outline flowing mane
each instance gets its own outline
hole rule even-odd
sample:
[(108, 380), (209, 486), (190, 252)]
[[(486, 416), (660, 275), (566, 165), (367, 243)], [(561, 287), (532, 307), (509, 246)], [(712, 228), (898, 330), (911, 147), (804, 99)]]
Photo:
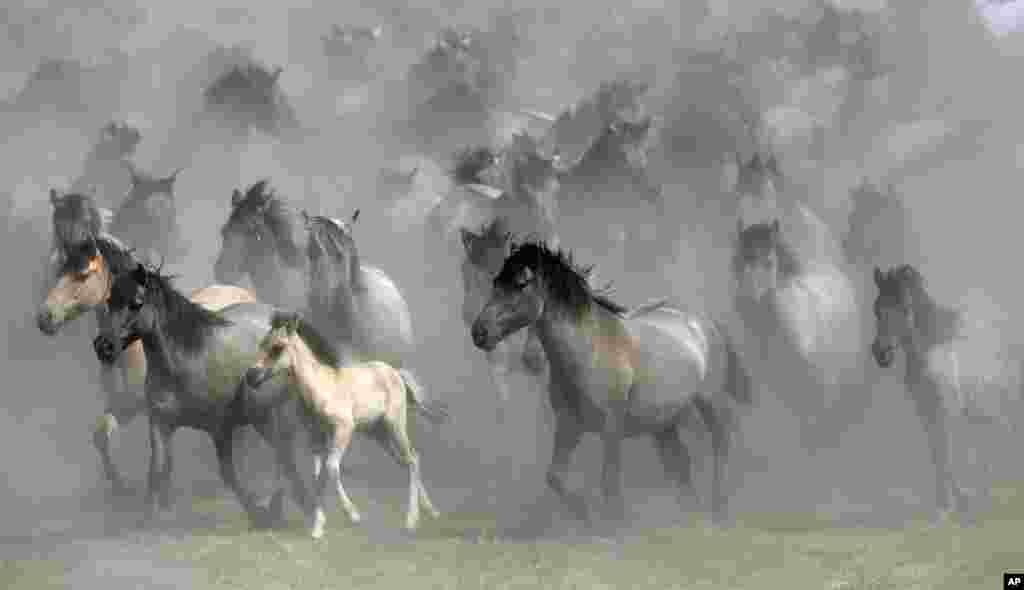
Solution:
[(110, 273), (116, 276), (134, 270), (139, 263), (130, 249), (112, 236), (106, 235), (99, 235), (94, 238), (72, 246), (64, 253), (64, 260), (60, 269), (60, 274), (66, 274), (70, 272), (80, 272), (86, 268), (90, 259), (99, 254), (104, 260)]
[(544, 242), (528, 241), (521, 244), (513, 244), (512, 249), (501, 270), (494, 280), (496, 285), (513, 286), (522, 269), (527, 268), (543, 277), (548, 292), (555, 303), (566, 308), (578, 316), (589, 312), (594, 304), (620, 317), (624, 317), (629, 309), (609, 299), (610, 286), (600, 289), (595, 288), (589, 283), (593, 267), (579, 267), (573, 263), (571, 253), (561, 250), (552, 250)]
[(920, 272), (913, 265), (905, 264), (887, 271), (879, 290), (881, 296), (901, 297), (905, 293), (910, 296), (916, 318), (915, 325), (927, 343), (936, 346), (950, 342), (960, 335), (963, 325), (963, 313), (958, 309), (938, 303), (926, 289), (924, 279)]
[(308, 221), (310, 239), (307, 245), (307, 255), (315, 243), (332, 263), (344, 262), (348, 255), (349, 267), (349, 276), (354, 288), (359, 287), (360, 275), (360, 260), (355, 241), (351, 234), (351, 227), (342, 220), (330, 218), (325, 216), (309, 216)]
[(233, 226), (240, 225), (244, 227), (255, 218), (259, 218), (275, 240), (279, 254), (286, 263), (294, 267), (302, 264), (302, 250), (295, 238), (295, 212), (276, 194), (268, 186), (269, 180), (265, 179), (251, 185), (241, 200), (233, 205), (231, 212), (223, 227), (225, 230)]
[(341, 358), (336, 347), (330, 342), (304, 318), (298, 313), (286, 311), (276, 311), (272, 317), (270, 323), (272, 331), (283, 328), (288, 329), (292, 326), (297, 326), (295, 332), (310, 350), (318, 362), (326, 366), (337, 368), (341, 366)]
[[(202, 351), (203, 345), (215, 327), (229, 326), (233, 323), (221, 315), (193, 302), (175, 288), (172, 283), (173, 277), (162, 275), (158, 269), (150, 269), (140, 263), (131, 275), (121, 275), (145, 287), (146, 299), (160, 310), (162, 327), (168, 338), (181, 346), (184, 351), (194, 354)], [(115, 283), (113, 297), (124, 286), (120, 277)]]

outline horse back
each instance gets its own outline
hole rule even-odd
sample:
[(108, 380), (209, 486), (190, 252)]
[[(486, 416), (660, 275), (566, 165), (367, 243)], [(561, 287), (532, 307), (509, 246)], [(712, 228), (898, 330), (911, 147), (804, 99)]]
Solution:
[(192, 302), (212, 310), (218, 311), (236, 303), (259, 303), (258, 297), (247, 289), (233, 285), (212, 284), (195, 290), (190, 293), (189, 298)]
[(366, 332), (370, 347), (374, 350), (387, 353), (396, 363), (412, 349), (414, 339), (411, 314), (407, 303), (397, 284), (382, 269), (364, 264), (361, 268), (361, 278), (364, 289), (358, 296), (361, 300), (357, 309), (363, 316), (364, 324), (372, 328)]
[[(632, 336), (637, 339), (642, 358), (658, 367), (659, 374), (664, 378), (671, 375), (689, 380), (680, 382), (707, 383), (715, 379), (726, 364), (724, 338), (718, 325), (708, 317), (681, 309), (665, 302), (655, 302), (650, 308), (628, 316), (626, 324)], [(663, 365), (677, 365), (675, 369), (667, 368)]]

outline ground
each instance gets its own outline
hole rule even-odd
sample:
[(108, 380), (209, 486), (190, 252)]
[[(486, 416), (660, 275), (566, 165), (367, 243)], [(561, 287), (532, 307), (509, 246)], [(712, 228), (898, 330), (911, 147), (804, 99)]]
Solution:
[(424, 524), (414, 539), (401, 532), (404, 494), (397, 490), (374, 494), (354, 485), (350, 491), (368, 522), (359, 528), (349, 525), (333, 499), (327, 534), (319, 543), (308, 538), (296, 514), (286, 530), (251, 533), (237, 505), (220, 495), (200, 497), (178, 509), (176, 518), (155, 532), (142, 532), (125, 525), (130, 515), (108, 516), (90, 532), (52, 533), (48, 536), (0, 541), (0, 586), (7, 588), (191, 588), (198, 589), (373, 588), (504, 589), (508, 588), (599, 589), (733, 588), (738, 589), (792, 588), (857, 589), (941, 589), (998, 588), (1003, 572), (1024, 569), (1024, 481), (994, 488), (992, 509), (979, 517), (975, 527), (952, 523), (931, 527), (922, 518), (893, 528), (838, 527), (812, 515), (740, 514), (734, 527), (714, 530), (696, 513), (673, 526), (642, 528), (615, 538), (547, 535), (529, 540), (502, 540), (493, 516), (453, 512)]

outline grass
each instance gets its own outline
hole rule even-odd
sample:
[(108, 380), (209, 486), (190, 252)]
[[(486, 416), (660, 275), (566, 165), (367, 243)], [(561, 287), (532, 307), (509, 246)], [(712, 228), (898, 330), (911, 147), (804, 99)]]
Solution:
[[(425, 520), (415, 542), (381, 542), (373, 533), (349, 526), (339, 509), (332, 513), (327, 534), (319, 543), (307, 538), (298, 521), (285, 531), (251, 533), (242, 515), (223, 499), (198, 500), (194, 509), (200, 514), (232, 515), (228, 520), (160, 542), (158, 552), (167, 563), (189, 568), (198, 579), (193, 589), (374, 589), (378, 588), (495, 589), (539, 588), (596, 590), (618, 588), (662, 590), (671, 588), (877, 590), (963, 590), (1001, 587), (1001, 572), (1024, 569), (1024, 483), (994, 488), (992, 511), (980, 516), (976, 526), (962, 527), (954, 523), (929, 528), (924, 520), (902, 529), (839, 528), (810, 515), (764, 514), (741, 516), (733, 529), (712, 529), (696, 516), (689, 526), (646, 530), (624, 542), (502, 542), (493, 540), (494, 522), (484, 515), (450, 513), (438, 521)], [(15, 588), (70, 587), (64, 580), (68, 566), (51, 560), (0, 561), (0, 586)], [(380, 525), (402, 525), (401, 507), (393, 504), (386, 513), (365, 514)], [(478, 531), (476, 541), (464, 538), (469, 531)]]

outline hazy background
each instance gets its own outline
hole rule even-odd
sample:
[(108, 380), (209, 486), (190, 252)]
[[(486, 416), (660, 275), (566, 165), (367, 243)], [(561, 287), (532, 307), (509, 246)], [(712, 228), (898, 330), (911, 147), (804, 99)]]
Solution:
[[(84, 321), (56, 339), (45, 339), (34, 326), (36, 272), (49, 239), (47, 189), (67, 186), (76, 176), (97, 128), (111, 116), (139, 124), (144, 135), (135, 160), (145, 169), (167, 174), (185, 157), (169, 143), (188, 95), (178, 82), (216, 44), (247, 46), (265, 63), (285, 67), (280, 81), (304, 125), (318, 132), (298, 146), (258, 140), (239, 150), (198, 149), (175, 185), (190, 246), (186, 261), (171, 268), (183, 290), (209, 284), (232, 189), (265, 178), (292, 203), (344, 218), (362, 207), (356, 234), (362, 256), (394, 276), (409, 300), (421, 349), (413, 363), (433, 395), (445, 398), (457, 412), (455, 425), (423, 435), (424, 475), (443, 511), (484, 505), (488, 500), (486, 479), (498, 477), (501, 504), (513, 516), (541, 494), (552, 441), (539, 390), (517, 376), (517, 393), (505, 426), (494, 425), (493, 398), (481, 353), (474, 350), (457, 315), (462, 290), (456, 281), (446, 301), (451, 317), (437, 318), (419, 286), (433, 265), (457, 261), (423, 261), (418, 230), (399, 231), (373, 190), (377, 170), (416, 153), (394, 153), (377, 135), (390, 118), (389, 81), (400, 80), (440, 27), (452, 24), (487, 26), (497, 12), (526, 11), (530, 48), (508, 101), (553, 113), (616, 74), (641, 74), (654, 86), (646, 101), (657, 115), (690, 89), (675, 84), (677, 51), (717, 45), (726, 31), (757, 29), (768, 7), (799, 17), (806, 5), (799, 0), (708, 2), (563, 3), (557, 10), (538, 3), (441, 2), (429, 9), (391, 0), (360, 4), (349, 2), (232, 3), (204, 2), (25, 3), (0, 9), (7, 30), (0, 38), (0, 95), (13, 96), (43, 57), (69, 57), (94, 65), (100, 89), (117, 88), (116, 99), (89, 116), (3, 116), (0, 191), (10, 203), (0, 285), (7, 323), (4, 414), (0, 415), (0, 459), (6, 476), (0, 486), (0, 518), (8, 535), (67, 525), (67, 515), (102, 504), (97, 455), (88, 440), (101, 403), (96, 384), (96, 365)], [(1024, 281), (1019, 278), (1020, 196), (1020, 40), (1011, 33), (997, 40), (969, 0), (921, 3), (862, 0), (856, 6), (885, 12), (881, 51), (893, 73), (872, 90), (877, 105), (857, 137), (831, 160), (815, 166), (782, 148), (784, 167), (837, 233), (844, 232), (849, 190), (863, 175), (893, 183), (911, 212), (915, 248), (904, 257), (920, 269), (940, 302), (967, 305), (979, 340), (978, 362), (995, 382), (1018, 370)], [(870, 505), (930, 503), (932, 480), (922, 433), (903, 393), (898, 368), (872, 376), (872, 408), (841, 450), (810, 467), (771, 461), (776, 436), (782, 450), (788, 429), (770, 408), (750, 412), (748, 448), (739, 448), (733, 473), (745, 483), (736, 502), (739, 509), (803, 509), (816, 504), (860, 512)], [(675, 264), (664, 269), (658, 282), (616, 277), (622, 302), (632, 304), (666, 294), (717, 315), (729, 312), (728, 247), (735, 227), (722, 193), (729, 170), (679, 168), (669, 153), (654, 153), (651, 164), (673, 200), (672, 211), (688, 229)], [(367, 86), (345, 89), (327, 79), (320, 41), (330, 23), (384, 24), (385, 35), (375, 55), (380, 78)], [(639, 517), (660, 518), (643, 506), (673, 506), (654, 453), (647, 440), (628, 443), (625, 490)], [(209, 442), (192, 431), (177, 436), (175, 486), (185, 491), (215, 482)], [(372, 503), (360, 489), (402, 485), (404, 474), (367, 443), (352, 460), (356, 503)], [(142, 485), (148, 453), (143, 418), (119, 432), (113, 453), (127, 478)], [(807, 101), (826, 111), (836, 105), (818, 81), (767, 77), (766, 95), (806, 86)], [(599, 448), (587, 438), (574, 464), (573, 483), (596, 486)], [(1005, 439), (994, 437), (989, 456), (1002, 468), (1021, 467), (1019, 453), (999, 449)], [(443, 187), (439, 168), (422, 180)], [(856, 284), (871, 285), (863, 268)]]

